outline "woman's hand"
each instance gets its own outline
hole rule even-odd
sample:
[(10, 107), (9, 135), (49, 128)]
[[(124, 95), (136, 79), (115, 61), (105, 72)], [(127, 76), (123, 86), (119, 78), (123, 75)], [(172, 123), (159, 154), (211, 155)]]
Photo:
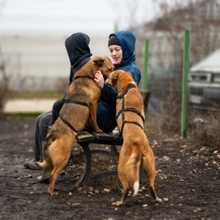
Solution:
[(104, 78), (101, 72), (102, 71), (97, 70), (95, 73), (94, 78), (94, 80), (98, 86), (99, 87), (102, 89), (104, 86)]

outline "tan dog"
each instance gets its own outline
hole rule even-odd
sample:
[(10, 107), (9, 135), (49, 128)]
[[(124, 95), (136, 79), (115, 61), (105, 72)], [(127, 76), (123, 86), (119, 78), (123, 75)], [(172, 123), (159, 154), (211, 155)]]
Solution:
[(94, 80), (94, 73), (98, 70), (100, 70), (106, 78), (113, 69), (112, 61), (107, 57), (94, 57), (86, 64), (80, 69), (76, 73), (73, 81), (70, 85), (67, 92), (66, 101), (61, 110), (59, 117), (49, 131), (46, 137), (46, 143), (45, 158), (43, 162), (36, 162), (37, 165), (42, 168), (50, 171), (50, 183), (48, 189), (49, 195), (56, 195), (59, 193), (54, 191), (55, 186), (55, 182), (59, 174), (64, 168), (67, 164), (74, 144), (75, 137), (79, 131), (81, 131), (84, 129), (88, 122), (90, 123), (96, 132), (103, 132), (99, 128), (96, 121), (96, 116), (97, 102), (101, 94), (101, 89), (99, 88)]
[(136, 84), (133, 79), (131, 74), (122, 70), (111, 72), (106, 84), (113, 86), (117, 90), (118, 94), (116, 106), (116, 115), (118, 127), (121, 134), (123, 138), (123, 144), (119, 155), (118, 172), (119, 178), (122, 184), (123, 189), (123, 193), (122, 197), (120, 201), (116, 201), (113, 205), (119, 206), (124, 204), (129, 191), (129, 187), (133, 187), (134, 191), (133, 196), (137, 195), (139, 188), (139, 171), (141, 166), (145, 169), (148, 175), (150, 191), (153, 197), (156, 202), (162, 202), (162, 200), (157, 197), (154, 186), (156, 173), (155, 168), (155, 160), (153, 152), (148, 142), (146, 135), (144, 131), (144, 121), (145, 117), (143, 99), (140, 93)]

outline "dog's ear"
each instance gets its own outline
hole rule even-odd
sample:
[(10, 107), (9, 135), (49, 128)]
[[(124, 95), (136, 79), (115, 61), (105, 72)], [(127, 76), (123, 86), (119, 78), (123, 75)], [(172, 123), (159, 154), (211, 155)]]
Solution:
[(111, 82), (112, 80), (112, 85), (115, 86), (116, 85), (119, 73), (116, 71), (114, 71), (112, 75)]
[(97, 67), (102, 67), (104, 64), (104, 59), (102, 57), (98, 57), (93, 60), (93, 61)]

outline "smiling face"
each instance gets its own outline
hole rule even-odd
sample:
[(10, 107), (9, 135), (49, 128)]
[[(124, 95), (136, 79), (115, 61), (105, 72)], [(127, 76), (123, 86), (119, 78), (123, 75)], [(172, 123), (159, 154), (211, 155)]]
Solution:
[(120, 46), (116, 45), (111, 45), (110, 47), (109, 45), (109, 50), (112, 60), (113, 64), (116, 65), (114, 64), (118, 64), (122, 63), (123, 55), (122, 48)]

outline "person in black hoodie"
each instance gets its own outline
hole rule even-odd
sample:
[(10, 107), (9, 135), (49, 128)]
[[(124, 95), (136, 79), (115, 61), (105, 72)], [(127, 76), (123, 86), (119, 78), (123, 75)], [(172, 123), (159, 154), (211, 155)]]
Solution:
[[(36, 120), (35, 137), (34, 154), (34, 158), (31, 160), (24, 163), (24, 167), (27, 168), (35, 170), (41, 169), (36, 165), (35, 161), (42, 161), (43, 159), (42, 145), (44, 142), (49, 128), (55, 121), (58, 118), (60, 109), (61, 109), (65, 101), (65, 96), (60, 100), (56, 101), (53, 106), (52, 111), (49, 111), (38, 116)], [(69, 81), (70, 85), (72, 81), (75, 73), (78, 70), (89, 61), (92, 55), (92, 54), (89, 47), (90, 40), (89, 36), (84, 33), (78, 32), (77, 32), (68, 37), (65, 41), (65, 45), (69, 58), (71, 66), (70, 70)]]

